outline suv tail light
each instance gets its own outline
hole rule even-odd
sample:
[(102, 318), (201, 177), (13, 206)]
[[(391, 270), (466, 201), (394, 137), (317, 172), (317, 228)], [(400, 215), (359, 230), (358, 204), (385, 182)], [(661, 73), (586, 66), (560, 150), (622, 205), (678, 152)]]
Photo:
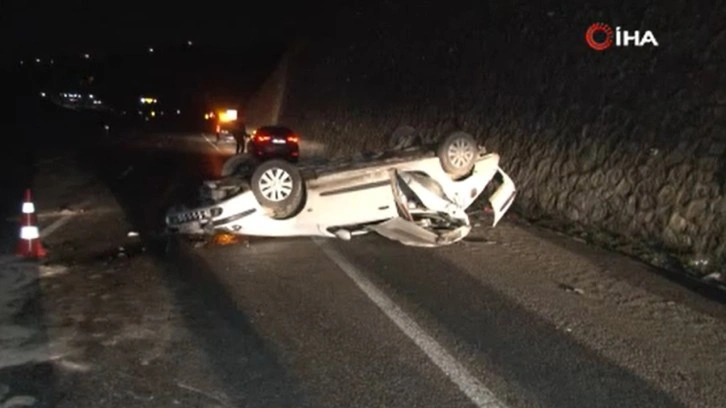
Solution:
[(260, 142), (270, 141), (271, 137), (267, 135), (256, 134), (255, 137), (255, 141)]
[(285, 139), (290, 143), (298, 143), (299, 141), (299, 137), (296, 135), (290, 135)]

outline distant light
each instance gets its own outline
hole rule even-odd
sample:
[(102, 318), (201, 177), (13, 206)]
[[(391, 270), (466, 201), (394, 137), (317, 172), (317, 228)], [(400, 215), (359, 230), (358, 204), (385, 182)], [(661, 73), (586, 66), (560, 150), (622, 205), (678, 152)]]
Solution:
[(90, 99), (94, 99), (94, 95), (93, 94), (89, 94), (88, 96)]
[(138, 111), (138, 114), (141, 115), (143, 114), (142, 111)]
[(235, 109), (229, 109), (224, 112), (220, 112), (219, 115), (220, 122), (229, 122), (236, 121), (237, 119), (237, 110)]
[(85, 55), (84, 53), (84, 58), (86, 59), (90, 59), (90, 55), (86, 53)]
[(22, 59), (20, 62), (20, 65), (24, 65), (24, 61)]
[(149, 53), (154, 53), (154, 48), (149, 47), (151, 48), (148, 49)]
[(104, 125), (105, 130), (109, 130), (110, 129), (109, 125)]
[(39, 62), (40, 64), (41, 60), (40, 58), (36, 58), (35, 60), (38, 64)]
[(160, 111), (160, 115), (163, 116), (164, 115), (164, 111)]
[(181, 112), (179, 109), (176, 111), (177, 115), (180, 115), (181, 113)]
[(128, 113), (126, 111), (122, 111), (122, 115), (126, 115)]
[(187, 41), (187, 45), (192, 46), (193, 44), (193, 42), (191, 41)]
[(52, 58), (50, 61), (51, 66), (53, 63), (54, 65), (54, 61)]
[(155, 117), (156, 115), (155, 111), (151, 111), (150, 113), (151, 117)]
[(46, 97), (46, 93), (44, 92), (40, 92), (40, 96), (44, 98)]

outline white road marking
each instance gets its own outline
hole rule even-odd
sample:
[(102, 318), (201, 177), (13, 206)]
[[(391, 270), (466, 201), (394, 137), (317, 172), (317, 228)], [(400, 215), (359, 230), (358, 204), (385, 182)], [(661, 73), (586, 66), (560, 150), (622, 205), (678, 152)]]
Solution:
[(202, 134), (203, 138), (216, 150), (221, 152), (221, 151), (217, 145), (213, 142), (203, 133)]
[[(69, 222), (73, 218), (78, 215), (83, 213), (75, 213), (73, 214), (65, 215), (55, 221), (40, 231), (40, 238), (47, 238), (61, 227)], [(88, 205), (89, 201), (85, 201), (78, 205), (78, 208), (83, 208)]]
[(493, 393), (476, 378), (454, 357), (422, 328), (398, 306), (369, 280), (338, 251), (326, 243), (324, 239), (314, 238), (313, 240), (333, 262), (351, 278), (355, 283), (383, 312), (408, 337), (415, 343), (438, 368), (448, 376), (469, 399), (479, 408), (507, 408), (507, 406), (498, 400)]
[(67, 215), (69, 216), (64, 216), (56, 220), (45, 228), (41, 229), (40, 236), (42, 238), (47, 238), (61, 227), (70, 221), (73, 215)]

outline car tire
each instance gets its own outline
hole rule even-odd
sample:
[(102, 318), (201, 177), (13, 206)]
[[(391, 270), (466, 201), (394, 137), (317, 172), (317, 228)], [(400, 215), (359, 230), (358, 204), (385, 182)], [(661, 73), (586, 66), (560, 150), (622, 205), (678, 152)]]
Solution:
[(229, 177), (235, 175), (250, 174), (252, 169), (257, 165), (257, 160), (253, 157), (247, 154), (238, 154), (228, 158), (224, 163), (220, 173), (220, 177)]
[(437, 155), (444, 171), (456, 180), (469, 175), (473, 169), (478, 155), (478, 146), (475, 139), (468, 133), (461, 131), (457, 131), (448, 135), (439, 146), (437, 150)]
[(416, 129), (411, 126), (406, 125), (396, 128), (389, 137), (388, 144), (388, 150), (393, 151), (402, 151), (414, 148), (420, 147), (422, 143), (421, 138)]
[(251, 181), (251, 188), (257, 200), (261, 206), (270, 212), (272, 217), (276, 219), (286, 219), (296, 214), (300, 209), (304, 200), (304, 183), (300, 172), (296, 166), (284, 160), (273, 159), (261, 163), (254, 172)]

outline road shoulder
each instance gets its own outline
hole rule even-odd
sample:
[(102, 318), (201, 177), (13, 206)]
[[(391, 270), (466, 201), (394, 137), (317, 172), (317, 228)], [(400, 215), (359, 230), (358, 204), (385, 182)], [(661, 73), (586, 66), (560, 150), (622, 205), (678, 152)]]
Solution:
[(4, 283), (0, 321), (0, 403), (55, 407), (101, 406), (107, 407), (210, 406), (233, 406), (240, 402), (232, 399), (236, 389), (245, 381), (263, 381), (252, 395), (274, 406), (295, 406), (295, 386), (270, 362), (273, 358), (257, 350), (262, 368), (237, 377), (238, 381), (229, 381), (215, 359), (211, 361), (202, 339), (190, 327), (204, 327), (203, 333), (213, 339), (234, 339), (236, 328), (195, 300), (192, 286), (174, 279), (168, 264), (151, 240), (135, 229), (112, 192), (74, 152), (61, 152), (38, 160), (32, 191), (44, 244), (49, 256), (41, 261), (22, 261), (9, 254), (2, 258), (0, 277)]

